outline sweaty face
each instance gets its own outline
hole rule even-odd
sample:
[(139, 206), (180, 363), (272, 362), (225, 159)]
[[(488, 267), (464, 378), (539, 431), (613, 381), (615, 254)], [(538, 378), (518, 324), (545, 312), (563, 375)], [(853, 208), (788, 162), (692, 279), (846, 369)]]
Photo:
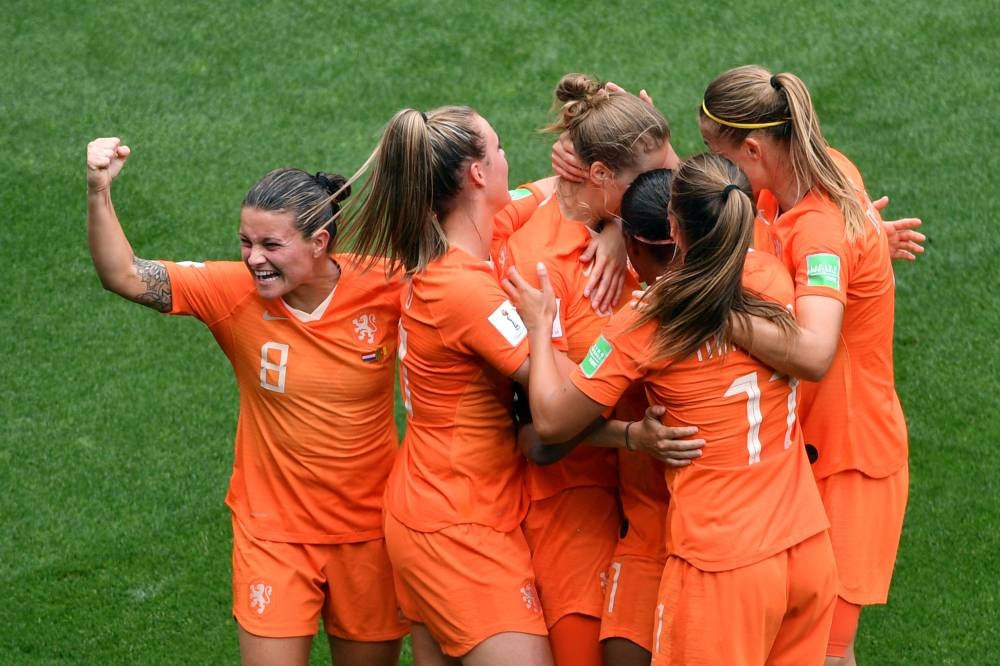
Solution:
[(259, 294), (268, 299), (283, 297), (314, 276), (316, 243), (303, 238), (301, 234), (294, 226), (294, 216), (292, 212), (274, 211), (265, 211), (254, 208), (244, 208), (241, 212), (241, 220), (239, 232), (243, 261), (250, 271)]

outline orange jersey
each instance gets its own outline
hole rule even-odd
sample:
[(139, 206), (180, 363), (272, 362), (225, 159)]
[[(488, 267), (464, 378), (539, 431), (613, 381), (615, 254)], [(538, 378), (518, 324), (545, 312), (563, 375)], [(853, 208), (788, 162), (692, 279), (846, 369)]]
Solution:
[[(234, 465), (226, 502), (253, 536), (265, 540), (320, 544), (364, 541), (381, 537), (382, 492), (398, 448), (393, 413), (393, 381), (401, 280), (387, 279), (380, 267), (364, 273), (344, 268), (328, 308), (320, 319), (305, 323), (288, 311), (282, 300), (260, 299), (247, 269), (241, 262), (209, 262), (202, 264), (163, 262), (169, 273), (174, 314), (195, 316), (207, 325), (234, 368), (240, 395)], [(342, 268), (350, 266), (350, 258), (341, 257)]]
[(413, 278), (403, 295), (399, 351), (402, 392), (409, 422), (400, 455), (391, 475), (386, 496), (386, 509), (409, 529), (432, 532), (451, 525), (473, 523), (508, 532), (518, 527), (525, 514), (527, 503), (523, 483), (524, 461), (516, 445), (511, 415), (512, 393), (508, 377), (528, 358), (527, 330), (497, 281), (492, 264), (475, 258), (455, 246)]
[[(652, 558), (662, 563), (666, 557), (666, 518), (669, 495), (665, 482), (666, 467), (664, 463), (643, 452), (617, 449), (618, 458), (619, 496), (624, 519), (614, 557), (636, 556)], [(634, 384), (620, 399), (614, 411), (615, 418), (628, 421), (636, 421), (644, 418), (648, 404), (642, 384)]]
[(772, 245), (772, 241), (769, 227), (767, 222), (760, 217), (760, 210), (758, 210), (758, 216), (755, 221), (754, 232), (751, 245), (754, 249), (767, 252), (771, 252)]
[[(558, 200), (554, 195), (540, 205), (528, 221), (510, 237), (497, 259), (498, 271), (502, 276), (510, 266), (516, 266), (521, 275), (532, 285), (538, 286), (536, 266), (539, 261), (545, 262), (553, 289), (560, 305), (553, 333), (556, 346), (567, 352), (569, 358), (577, 362), (585, 356), (591, 343), (610, 318), (596, 313), (583, 291), (589, 279), (592, 264), (582, 264), (580, 256), (594, 236), (583, 222), (566, 218), (561, 212)], [(615, 309), (630, 301), (632, 290), (640, 288), (635, 277), (629, 273)]]
[(532, 183), (527, 183), (510, 192), (511, 202), (494, 217), (494, 230), (491, 245), (491, 257), (497, 257), (501, 249), (511, 235), (522, 227), (544, 200), (542, 192)]
[(784, 307), (790, 311), (794, 311), (794, 288), (783, 265), (772, 255), (750, 249), (747, 254), (741, 280), (743, 287), (759, 297), (773, 302)]
[[(497, 259), (498, 269), (503, 276), (509, 266), (516, 266), (520, 274), (531, 284), (538, 286), (536, 266), (539, 261), (545, 262), (559, 308), (553, 327), (553, 341), (557, 349), (565, 352), (572, 361), (581, 362), (590, 345), (610, 318), (596, 313), (583, 291), (589, 278), (591, 265), (581, 263), (580, 256), (592, 238), (592, 233), (583, 223), (566, 218), (561, 212), (558, 200), (554, 195), (541, 205), (527, 223), (512, 235)], [(586, 486), (617, 486), (616, 455), (612, 450), (580, 445), (561, 460), (545, 467), (528, 466), (529, 495), (533, 500), (549, 497), (566, 488)], [(638, 282), (629, 274), (616, 307), (630, 300), (632, 290), (638, 288)]]
[(818, 479), (852, 468), (879, 479), (901, 469), (908, 455), (905, 419), (895, 390), (892, 348), (894, 320), (894, 280), (888, 243), (879, 217), (869, 199), (857, 169), (840, 153), (830, 150), (831, 156), (855, 186), (870, 218), (863, 235), (852, 242), (846, 239), (844, 218), (834, 202), (812, 191), (789, 211), (780, 213), (775, 196), (764, 190), (758, 200), (759, 213), (770, 234), (773, 250), (795, 279), (795, 296), (818, 295), (838, 299), (845, 307), (839, 345), (831, 367), (820, 382), (802, 382), (800, 389), (800, 414), (805, 442), (816, 447), (819, 455), (812, 469)]
[[(666, 466), (643, 452), (618, 450), (619, 491), (623, 512), (628, 524), (624, 535), (619, 541), (615, 556), (644, 556), (663, 561), (666, 557), (666, 518), (669, 495), (665, 482)], [(750, 250), (745, 261), (742, 279), (743, 285), (763, 297), (790, 308), (794, 295), (792, 284), (782, 264), (773, 255)], [(637, 420), (643, 418), (647, 401), (644, 393), (635, 393), (639, 385), (634, 385), (619, 402), (615, 416), (624, 420)]]
[(669, 496), (665, 482), (666, 465), (642, 452), (619, 450), (618, 455), (619, 483), (619, 495), (627, 528), (623, 524), (622, 533), (615, 551), (616, 558), (627, 555), (648, 557), (660, 560), (666, 559), (666, 519)]
[(633, 329), (640, 315), (629, 307), (619, 312), (580, 365), (571, 373), (571, 381), (586, 395), (600, 404), (613, 405), (633, 382), (644, 381), (649, 402), (667, 407), (664, 423), (671, 426), (695, 425), (706, 442), (702, 456), (685, 468), (666, 470), (666, 481), (669, 491), (667, 551), (704, 571), (723, 571), (757, 562), (826, 529), (828, 522), (811, 476), (795, 414), (796, 382), (766, 367), (737, 347), (720, 349), (705, 344), (692, 356), (682, 359), (653, 359), (651, 352), (656, 326), (654, 321)]

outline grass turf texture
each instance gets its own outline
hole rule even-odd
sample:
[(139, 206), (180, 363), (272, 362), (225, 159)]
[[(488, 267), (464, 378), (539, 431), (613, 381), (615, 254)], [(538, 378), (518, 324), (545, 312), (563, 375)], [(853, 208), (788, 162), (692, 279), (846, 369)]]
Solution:
[[(866, 610), (859, 633), (858, 660), (868, 664), (995, 664), (1000, 636), (996, 575), (1000, 568), (998, 363), (992, 347), (999, 323), (994, 178), (1000, 152), (992, 113), (998, 106), (995, 41), (1000, 15), (991, 2), (838, 3), (778, 8), (772, 2), (684, 5), (671, 12), (664, 3), (458, 2), (284, 3), (135, 2), (7, 2), (0, 30), (3, 230), (0, 256), (9, 284), (0, 294), (5, 360), (0, 366), (0, 512), (0, 580), (7, 598), (0, 608), (0, 664), (235, 663), (239, 658), (229, 610), (229, 517), (222, 501), (231, 463), (237, 396), (227, 363), (205, 328), (193, 320), (163, 317), (100, 290), (84, 242), (84, 148), (93, 136), (120, 135), (134, 151), (113, 192), (118, 210), (139, 257), (183, 259), (236, 258), (237, 207), (246, 188), (271, 167), (290, 165), (351, 173), (372, 148), (382, 125), (398, 107), (472, 103), (495, 125), (508, 152), (513, 183), (546, 174), (549, 138), (539, 137), (555, 82), (565, 71), (586, 71), (650, 93), (671, 120), (679, 154), (701, 150), (694, 109), (708, 80), (728, 67), (749, 62), (798, 73), (811, 88), (828, 139), (858, 163), (873, 194), (892, 194), (889, 216), (921, 215), (930, 240), (917, 265), (897, 265), (897, 375), (911, 434), (911, 499), (889, 607)], [(328, 663), (325, 641), (316, 641), (313, 663)]]

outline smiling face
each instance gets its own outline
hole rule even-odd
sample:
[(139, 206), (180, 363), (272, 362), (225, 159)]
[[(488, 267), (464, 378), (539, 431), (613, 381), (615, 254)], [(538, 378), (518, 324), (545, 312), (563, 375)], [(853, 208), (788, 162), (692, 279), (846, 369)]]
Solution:
[(239, 232), (243, 261), (253, 277), (254, 283), (261, 297), (268, 299), (284, 297), (316, 277), (318, 260), (324, 256), (327, 234), (325, 230), (312, 239), (305, 239), (294, 226), (294, 216), (292, 212), (278, 211), (266, 211), (246, 206), (241, 211), (241, 220)]

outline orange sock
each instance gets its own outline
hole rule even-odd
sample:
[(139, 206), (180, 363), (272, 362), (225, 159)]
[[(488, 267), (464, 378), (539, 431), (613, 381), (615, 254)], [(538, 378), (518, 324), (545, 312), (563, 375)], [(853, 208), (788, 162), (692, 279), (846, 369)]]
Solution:
[(553, 655), (555, 666), (602, 666), (602, 650), (599, 638), (600, 632), (600, 622), (599, 618), (576, 614), (570, 614), (557, 621), (549, 630), (549, 639)]
[(838, 596), (834, 612), (833, 623), (827, 649), (826, 656), (841, 658), (846, 656), (848, 648), (854, 639), (858, 626), (862, 606), (851, 603)]

